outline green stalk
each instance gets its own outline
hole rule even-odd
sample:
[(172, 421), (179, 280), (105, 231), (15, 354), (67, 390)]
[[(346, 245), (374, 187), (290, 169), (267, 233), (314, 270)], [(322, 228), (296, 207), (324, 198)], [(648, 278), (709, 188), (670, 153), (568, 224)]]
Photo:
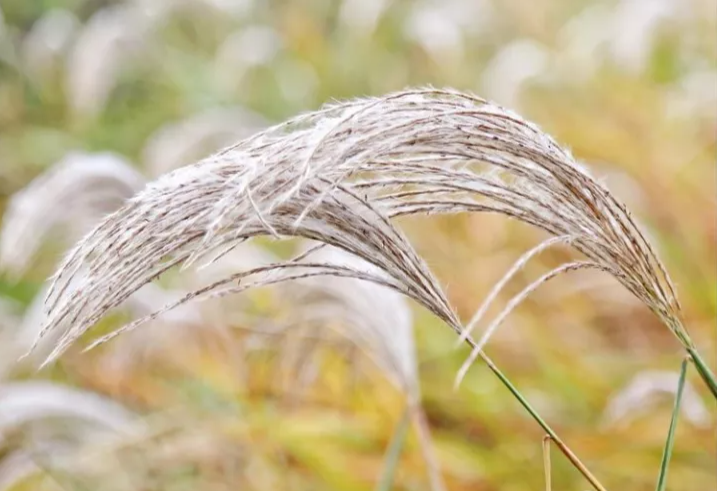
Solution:
[(392, 489), (400, 455), (404, 445), (408, 432), (411, 413), (410, 405), (407, 404), (403, 416), (397, 425), (386, 453), (382, 474), (375, 489), (377, 491), (389, 491)]
[[(606, 489), (571, 450), (547, 423), (536, 411), (517, 389), (492, 361), (490, 358), (481, 351), (479, 355), (481, 358), (506, 387), (547, 434), (566, 457), (586, 479), (596, 491), (606, 491)], [(468, 343), (475, 348), (474, 341), (469, 338)]]
[(717, 379), (697, 350), (693, 347), (687, 347), (686, 349), (695, 364), (696, 369), (714, 397), (717, 401)]
[(689, 357), (686, 357), (682, 363), (672, 416), (664, 449), (656, 489), (656, 491), (665, 491), (667, 479), (667, 472), (674, 444), (674, 439), (684, 387)]

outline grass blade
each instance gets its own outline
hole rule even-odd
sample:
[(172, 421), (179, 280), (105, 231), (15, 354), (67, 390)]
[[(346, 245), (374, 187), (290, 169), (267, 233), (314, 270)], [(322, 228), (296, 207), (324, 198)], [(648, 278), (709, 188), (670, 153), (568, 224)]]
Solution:
[(390, 444), (385, 456), (384, 465), (381, 477), (378, 482), (375, 491), (390, 491), (393, 486), (395, 475), (399, 460), (408, 432), (411, 413), (410, 405), (407, 405), (401, 419), (398, 423), (395, 430)]
[(441, 475), (440, 468), (433, 446), (427, 419), (422, 407), (417, 402), (410, 402), (409, 407), (414, 423), (422, 453), (427, 467), (427, 472), (431, 486), (431, 491), (445, 491), (445, 486)]
[(546, 484), (545, 491), (552, 491), (551, 467), (550, 454), (550, 443), (551, 439), (550, 435), (545, 435), (542, 442), (544, 469)]
[(674, 438), (684, 388), (687, 368), (689, 357), (686, 357), (682, 362), (679, 380), (668, 434), (663, 453), (656, 489), (656, 491), (664, 491), (666, 488), (667, 476), (667, 472), (671, 456), (674, 443)]

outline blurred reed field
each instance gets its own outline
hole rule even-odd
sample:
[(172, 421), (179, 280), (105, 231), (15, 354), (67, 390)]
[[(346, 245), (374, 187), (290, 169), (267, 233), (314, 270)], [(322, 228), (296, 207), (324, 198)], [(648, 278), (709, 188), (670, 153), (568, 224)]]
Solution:
[[(715, 370), (717, 353), (717, 4), (714, 0), (335, 0), (0, 0), (0, 451), (0, 490), (487, 490), (586, 490), (592, 485), (555, 445), (546, 460), (542, 429), (481, 358), (465, 365), (472, 351), (456, 334), (481, 313), (470, 336), (606, 490), (717, 490), (717, 399), (691, 361), (682, 385), (679, 373), (689, 345)], [(678, 385), (682, 389), (670, 463), (662, 463)], [(228, 295), (181, 303), (185, 296), (212, 283)], [(535, 123), (589, 169), (594, 182), (559, 147), (515, 114)], [(567, 264), (569, 269), (516, 302), (534, 281)], [(136, 320), (147, 321), (86, 352), (82, 349)], [(250, 140), (192, 167), (185, 167), (245, 138)], [(647, 240), (644, 244), (619, 203), (623, 202)], [(678, 304), (650, 246), (672, 280)], [(301, 113), (291, 124), (261, 132)], [(85, 236), (73, 257), (62, 259)]]

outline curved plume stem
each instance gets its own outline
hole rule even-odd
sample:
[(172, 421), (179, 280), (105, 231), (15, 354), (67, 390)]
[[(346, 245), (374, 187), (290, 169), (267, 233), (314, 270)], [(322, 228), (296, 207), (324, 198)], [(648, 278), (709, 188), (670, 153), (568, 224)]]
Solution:
[(690, 357), (686, 356), (682, 363), (675, 396), (675, 400), (669, 428), (661, 462), (660, 471), (656, 487), (656, 491), (665, 491), (667, 479), (667, 472), (672, 453), (676, 428), (685, 385), (686, 374)]
[[(541, 427), (564, 455), (585, 478), (592, 486), (597, 491), (607, 491), (606, 489), (578, 457), (537, 412), (511, 382), (485, 353), (480, 351), (479, 356), (488, 366), (490, 369), (528, 412), (531, 416)], [(470, 338), (466, 341), (471, 347), (476, 348), (475, 342)]]
[(694, 362), (696, 369), (714, 397), (717, 401), (717, 379), (698, 351), (693, 347), (688, 347), (687, 351)]

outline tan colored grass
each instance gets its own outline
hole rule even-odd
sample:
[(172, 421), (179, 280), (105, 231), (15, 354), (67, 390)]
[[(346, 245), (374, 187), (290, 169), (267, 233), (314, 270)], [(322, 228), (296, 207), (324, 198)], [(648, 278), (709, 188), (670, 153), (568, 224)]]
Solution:
[(95, 393), (84, 391), (47, 381), (35, 381), (13, 382), (0, 385), (0, 490), (16, 489), (17, 485), (32, 475), (48, 467), (64, 467), (84, 448), (114, 440), (135, 438), (144, 433), (146, 428), (140, 418), (119, 404)]
[[(386, 274), (380, 276), (347, 267), (308, 261), (288, 261), (239, 273), (195, 291), (172, 305), (195, 299), (236, 293), (255, 286), (320, 275), (354, 277), (375, 282), (410, 296), (462, 334), (462, 327), (434, 276), (391, 220), (399, 216), (474, 211), (499, 213), (529, 223), (557, 236), (563, 236), (587, 258), (545, 275), (541, 281), (571, 270), (590, 268), (607, 272), (654, 311), (685, 345), (691, 343), (679, 319), (679, 307), (673, 288), (660, 261), (632, 219), (627, 209), (550, 137), (515, 114), (477, 97), (448, 90), (416, 89), (375, 98), (330, 105), (257, 134), (202, 161), (162, 177), (105, 220), (72, 251), (58, 271), (47, 299), (47, 321), (42, 333), (59, 329), (63, 337), (48, 360), (54, 359), (107, 312), (127, 299), (135, 290), (174, 267), (231, 249), (236, 244), (259, 235), (301, 236), (339, 247), (368, 261)], [(153, 314), (124, 327), (133, 328), (157, 315)], [(76, 282), (81, 266), (87, 272)], [(533, 285), (519, 300), (540, 284)]]
[(16, 276), (24, 272), (43, 244), (54, 231), (62, 230), (65, 242), (74, 242), (99, 222), (101, 218), (117, 209), (127, 199), (140, 190), (145, 184), (145, 178), (123, 158), (113, 153), (95, 153), (71, 152), (59, 161), (49, 170), (35, 179), (25, 188), (13, 196), (3, 218), (0, 234), (0, 268)]

